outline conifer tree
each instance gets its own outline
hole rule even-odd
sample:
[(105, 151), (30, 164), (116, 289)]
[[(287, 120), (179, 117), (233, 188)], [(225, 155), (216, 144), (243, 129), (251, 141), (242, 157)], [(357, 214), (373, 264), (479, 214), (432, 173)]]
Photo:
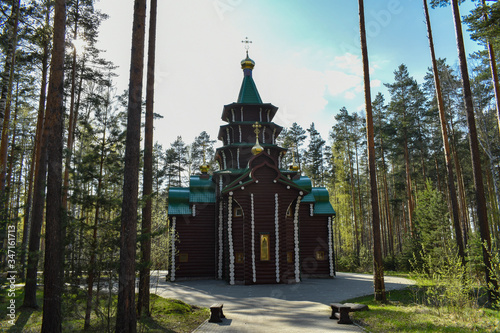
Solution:
[(365, 96), (367, 139), (367, 146), (369, 165), (371, 194), (372, 214), (373, 238), (374, 278), (374, 288), (375, 300), (380, 301), (386, 300), (382, 258), (380, 232), (380, 223), (376, 172), (373, 123), (371, 101), (369, 70), (369, 64), (366, 37), (364, 5), (363, 0), (358, 0), (359, 10), (359, 21), (362, 57), (363, 61), (364, 86)]
[(116, 333), (132, 333), (136, 332), (135, 281), (135, 268), (137, 225), (138, 180), (140, 149), (140, 139), (142, 92), (142, 82), (144, 62), (146, 0), (134, 0), (134, 11), (129, 90), (126, 145), (125, 156), (125, 166), (120, 238), (120, 257), (118, 298), (116, 322)]
[(62, 159), (63, 137), (63, 121), (64, 111), (63, 107), (64, 89), (64, 71), (66, 8), (66, 0), (56, 0), (55, 4), (53, 46), (46, 113), (47, 149), (48, 157), (46, 219), (44, 274), (44, 297), (42, 329), (42, 333), (53, 333), (62, 332), (62, 306), (63, 280), (64, 243), (63, 228), (65, 211), (61, 201), (62, 189)]

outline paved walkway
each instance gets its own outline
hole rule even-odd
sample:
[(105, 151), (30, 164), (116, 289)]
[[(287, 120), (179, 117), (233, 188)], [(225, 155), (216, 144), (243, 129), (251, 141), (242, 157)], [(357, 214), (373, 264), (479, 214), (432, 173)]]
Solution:
[[(296, 333), (343, 332), (362, 332), (362, 329), (354, 325), (339, 325), (336, 320), (329, 319), (331, 312), (329, 304), (333, 302), (340, 302), (355, 297), (373, 294), (373, 275), (346, 273), (337, 273), (336, 279), (305, 279), (300, 284), (286, 285), (260, 285), (246, 286), (238, 285), (230, 286), (225, 281), (215, 280), (206, 280), (179, 282), (165, 282), (164, 274), (152, 287), (152, 291), (163, 297), (179, 299), (190, 304), (207, 307), (214, 303), (223, 303), (226, 318), (220, 324), (205, 322), (194, 332), (218, 332), (257, 333), (261, 332), (270, 333), (277, 332)], [(401, 289), (412, 283), (409, 279), (394, 277), (385, 277), (386, 290)]]

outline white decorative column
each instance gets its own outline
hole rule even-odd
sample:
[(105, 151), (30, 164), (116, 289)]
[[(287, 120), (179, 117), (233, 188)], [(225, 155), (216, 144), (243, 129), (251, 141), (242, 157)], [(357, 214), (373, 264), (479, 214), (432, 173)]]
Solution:
[[(218, 279), (222, 279), (222, 275), (223, 269), (222, 267), (223, 263), (223, 204), (222, 199), (219, 203), (219, 216), (218, 237), (219, 246), (218, 261)], [(221, 183), (221, 187), (222, 189), (222, 185)], [(221, 181), (222, 183), (222, 178)]]
[(176, 220), (176, 216), (172, 217), (171, 236), (171, 278), (170, 278), (172, 282), (175, 281), (175, 275), (176, 271), (175, 266), (175, 257), (176, 253), (175, 244), (175, 240)]
[(239, 141), (241, 144), (242, 140), (242, 132), (241, 125), (237, 125), (239, 126)]
[(195, 217), (196, 215), (196, 206), (197, 205), (193, 204), (192, 209), (192, 216)]
[(224, 152), (225, 151), (222, 151), (223, 159), (224, 169), (227, 169), (227, 165), (226, 156)]
[(276, 272), (276, 282), (279, 283), (280, 281), (280, 274), (279, 253), (279, 217), (278, 212), (279, 214), (278, 207), (278, 193), (276, 193), (275, 196), (275, 248), (275, 252)]
[(228, 205), (228, 233), (229, 255), (229, 267), (230, 285), (234, 285), (235, 281), (235, 275), (234, 268), (235, 268), (234, 261), (235, 263), (234, 251), (232, 233), (232, 198), (233, 192), (229, 192)]
[[(301, 196), (299, 196), (296, 203), (294, 215), (294, 240), (295, 268), (294, 272), (295, 274), (295, 282), (300, 282), (300, 257), (299, 248), (300, 250), (299, 241), (299, 228), (298, 223), (299, 215), (299, 211), (301, 199)], [(300, 191), (300, 195), (304, 194)]]
[(241, 114), (241, 118), (240, 121), (244, 121), (244, 117), (243, 108), (242, 106), (240, 110)]
[(254, 284), (256, 281), (256, 276), (255, 255), (255, 230), (254, 209), (254, 197), (252, 192), (251, 197), (251, 235), (252, 248), (251, 246), (252, 254), (252, 277)]
[(229, 129), (230, 128), (226, 127), (227, 140), (227, 144), (230, 145), (231, 143), (230, 135), (229, 130)]
[(240, 148), (237, 148), (237, 167), (239, 170), (240, 166)]
[(332, 219), (330, 215), (328, 218), (328, 236), (329, 256), (329, 260), (330, 276), (333, 277), (334, 275), (334, 271), (333, 254), (333, 250), (332, 231), (332, 227), (333, 229), (332, 223)]

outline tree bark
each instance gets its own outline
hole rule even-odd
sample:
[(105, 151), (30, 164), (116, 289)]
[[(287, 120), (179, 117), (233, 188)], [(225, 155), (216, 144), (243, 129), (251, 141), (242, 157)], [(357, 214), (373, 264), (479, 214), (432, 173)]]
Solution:
[(145, 130), (144, 153), (143, 197), (145, 201), (142, 213), (142, 225), (141, 238), (142, 266), (140, 271), (138, 303), (137, 307), (138, 317), (143, 313), (150, 318), (150, 286), (151, 252), (151, 235), (152, 213), (153, 175), (153, 127), (154, 95), (156, 32), (157, 0), (151, 0), (149, 30), (148, 53), (147, 90), (146, 91), (146, 113)]
[(55, 7), (53, 45), (47, 102), (46, 119), (45, 125), (48, 132), (47, 141), (47, 154), (48, 158), (47, 177), (46, 229), (44, 272), (44, 295), (42, 333), (53, 333), (62, 332), (62, 313), (61, 309), (63, 286), (64, 239), (63, 234), (65, 210), (62, 206), (62, 158), (64, 110), (63, 104), (64, 94), (64, 68), (66, 13), (66, 0), (56, 0)]
[(462, 31), (458, 0), (451, 0), (452, 8), (457, 44), (457, 48), (463, 87), (463, 90), (469, 135), (469, 141), (470, 147), (474, 182), (477, 205), (477, 216), (481, 239), (483, 246), (483, 258), (485, 266), (485, 273), (487, 286), (493, 285), (493, 288), (488, 288), (488, 300), (491, 302), (496, 299), (497, 281), (490, 275), (491, 267), (491, 260), (490, 256), (491, 250), (491, 241), (488, 223), (487, 209), (484, 188), (479, 148), (476, 125), (467, 63)]
[(116, 333), (135, 333), (137, 324), (135, 302), (135, 270), (137, 219), (138, 185), (138, 179), (140, 148), (141, 115), (142, 93), (142, 82), (144, 62), (144, 51), (146, 4), (146, 0), (134, 0), (134, 11), (129, 89), (129, 96), (126, 143), (122, 210), (121, 211), (120, 252), (118, 301), (117, 307), (116, 328)]
[(463, 266), (465, 267), (466, 262), (461, 225), (457, 195), (454, 180), (454, 176), (451, 157), (451, 153), (449, 144), (443, 97), (441, 91), (441, 87), (435, 54), (433, 38), (427, 2), (427, 0), (423, 0), (430, 50), (433, 69), (434, 81), (438, 106), (443, 143), (444, 149), (448, 180), (448, 188), (450, 196), (452, 209), (452, 215), (458, 251)]
[[(31, 308), (39, 308), (36, 301), (37, 275), (41, 230), (42, 229), (45, 197), (45, 187), (47, 160), (46, 137), (47, 133), (45, 129), (45, 109), (48, 69), (49, 48), (48, 47), (49, 42), (45, 39), (43, 46), (41, 82), (37, 123), (34, 154), (35, 163), (33, 193), (33, 208), (31, 225), (29, 229), (28, 254), (24, 295), (23, 306)], [(45, 23), (48, 27), (50, 20), (50, 9), (47, 3)], [(26, 218), (25, 220), (25, 230), (26, 228)]]
[[(67, 141), (65, 163), (64, 171), (63, 192), (62, 202), (64, 209), (68, 209), (67, 199), (68, 195), (69, 185), (69, 170), (71, 158), (73, 147), (74, 135), (74, 131), (76, 127), (77, 116), (77, 112), (75, 109), (76, 71), (77, 57), (77, 52), (76, 47), (73, 47), (71, 79), (70, 107), (68, 128)], [(73, 40), (77, 39), (78, 26), (79, 14), (79, 1), (77, 0), (75, 4), (75, 20), (74, 27)]]
[(381, 246), (380, 223), (379, 211), (378, 194), (376, 175), (373, 120), (372, 113), (369, 68), (365, 23), (364, 4), (363, 0), (358, 0), (359, 8), (360, 31), (361, 47), (363, 63), (364, 84), (366, 115), (367, 139), (367, 143), (371, 193), (372, 215), (373, 248), (374, 268), (374, 292), (375, 300), (380, 301), (386, 301), (383, 266)]

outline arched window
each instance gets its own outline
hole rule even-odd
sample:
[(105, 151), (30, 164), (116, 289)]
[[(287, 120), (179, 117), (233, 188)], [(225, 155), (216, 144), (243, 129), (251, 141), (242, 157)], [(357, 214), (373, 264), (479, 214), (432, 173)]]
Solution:
[(268, 233), (264, 233), (260, 235), (260, 260), (263, 261), (269, 261), (270, 259), (270, 250), (269, 239), (269, 235)]

